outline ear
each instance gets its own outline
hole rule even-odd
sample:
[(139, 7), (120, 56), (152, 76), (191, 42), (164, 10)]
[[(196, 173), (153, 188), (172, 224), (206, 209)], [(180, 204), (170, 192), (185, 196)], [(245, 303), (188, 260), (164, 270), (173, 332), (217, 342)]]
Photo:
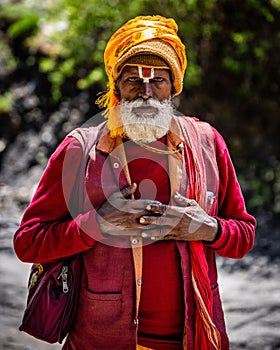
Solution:
[(119, 85), (118, 81), (119, 83), (119, 80), (115, 82), (114, 93), (116, 95), (120, 95), (119, 89), (118, 85)]

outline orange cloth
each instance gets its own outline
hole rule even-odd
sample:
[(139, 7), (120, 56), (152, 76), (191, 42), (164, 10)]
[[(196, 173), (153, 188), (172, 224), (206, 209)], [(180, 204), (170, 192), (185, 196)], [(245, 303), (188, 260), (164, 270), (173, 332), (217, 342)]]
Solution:
[(139, 345), (137, 345), (136, 350), (154, 350), (150, 348), (149, 348)]
[[(195, 330), (196, 328), (194, 350), (204, 349), (211, 350), (221, 350), (221, 339), (219, 331), (213, 322), (213, 301), (208, 271), (208, 266), (202, 241), (189, 241), (190, 248), (192, 283), (194, 291), (194, 296), (196, 304)], [(195, 199), (204, 210), (207, 211), (206, 194), (207, 189), (206, 187), (207, 181), (205, 169), (205, 164), (201, 150), (201, 146), (197, 132), (195, 120), (190, 120), (186, 128), (182, 125), (182, 132), (187, 144), (186, 145), (191, 151), (186, 160), (186, 167), (189, 171), (188, 182), (187, 198)], [(214, 143), (214, 139), (212, 140), (210, 134), (213, 130), (209, 129), (208, 136), (210, 143)], [(185, 154), (188, 154), (187, 149)]]

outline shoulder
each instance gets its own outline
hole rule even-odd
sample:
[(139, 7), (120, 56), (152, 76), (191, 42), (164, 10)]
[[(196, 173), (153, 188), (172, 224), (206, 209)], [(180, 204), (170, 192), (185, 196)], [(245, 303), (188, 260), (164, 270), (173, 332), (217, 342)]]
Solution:
[(85, 127), (77, 128), (68, 133), (52, 155), (50, 160), (54, 161), (65, 157), (66, 154), (71, 155), (74, 157), (80, 157), (87, 144), (89, 143), (92, 145), (98, 141), (100, 135), (103, 131), (107, 123), (101, 123), (100, 125), (94, 126)]
[[(80, 164), (81, 159), (83, 150), (82, 151), (82, 146), (80, 142), (72, 136), (66, 136), (62, 141), (57, 147), (50, 157), (48, 161), (47, 165), (44, 171), (43, 176), (44, 184), (48, 179), (52, 180), (53, 178), (60, 179), (63, 171), (66, 167), (70, 168), (74, 171), (76, 164)], [(68, 165), (71, 164), (71, 166)]]
[(216, 131), (208, 122), (200, 120), (200, 119), (195, 116), (183, 116), (181, 115), (176, 117), (179, 122), (183, 128), (189, 129), (189, 132), (193, 129), (201, 136), (203, 136), (203, 138), (209, 138), (210, 141), (214, 141), (216, 136)]
[(82, 144), (74, 135), (68, 134), (57, 147), (56, 149), (51, 156), (49, 162), (56, 162), (60, 160), (63, 160), (66, 154), (69, 153), (76, 153), (78, 154), (82, 152)]
[(203, 120), (202, 120), (195, 116), (178, 116), (178, 118), (181, 122), (182, 123), (187, 125), (188, 124), (193, 125), (197, 131), (202, 137), (202, 139), (207, 139), (207, 141), (214, 144), (216, 149), (216, 151), (217, 159), (224, 154), (227, 150), (227, 146), (225, 141), (223, 137), (219, 131), (209, 123)]

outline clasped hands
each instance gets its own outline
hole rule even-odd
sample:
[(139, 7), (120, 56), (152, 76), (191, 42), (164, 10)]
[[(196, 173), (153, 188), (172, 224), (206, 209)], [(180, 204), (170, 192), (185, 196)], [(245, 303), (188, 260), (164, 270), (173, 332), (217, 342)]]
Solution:
[(196, 240), (213, 241), (217, 233), (218, 227), (217, 220), (206, 213), (195, 200), (189, 199), (177, 193), (173, 197), (176, 205), (167, 205), (155, 200), (139, 199), (135, 200), (130, 198), (136, 192), (137, 185), (134, 183), (120, 191), (113, 193), (97, 212), (97, 219), (101, 232), (115, 236), (122, 235), (131, 236), (140, 235), (144, 238), (149, 238), (152, 240), (157, 240), (161, 239), (166, 240), (179, 240), (192, 241)]

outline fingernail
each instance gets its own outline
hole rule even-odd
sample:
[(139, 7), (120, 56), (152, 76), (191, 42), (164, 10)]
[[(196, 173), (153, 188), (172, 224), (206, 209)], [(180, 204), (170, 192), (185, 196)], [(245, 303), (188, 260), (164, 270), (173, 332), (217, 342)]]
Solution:
[(143, 232), (141, 235), (143, 238), (147, 238), (148, 236), (148, 234)]
[(147, 205), (146, 208), (146, 210), (151, 210), (151, 205)]
[(139, 223), (143, 223), (141, 224), (145, 223), (145, 220), (142, 216), (139, 221), (141, 222)]

